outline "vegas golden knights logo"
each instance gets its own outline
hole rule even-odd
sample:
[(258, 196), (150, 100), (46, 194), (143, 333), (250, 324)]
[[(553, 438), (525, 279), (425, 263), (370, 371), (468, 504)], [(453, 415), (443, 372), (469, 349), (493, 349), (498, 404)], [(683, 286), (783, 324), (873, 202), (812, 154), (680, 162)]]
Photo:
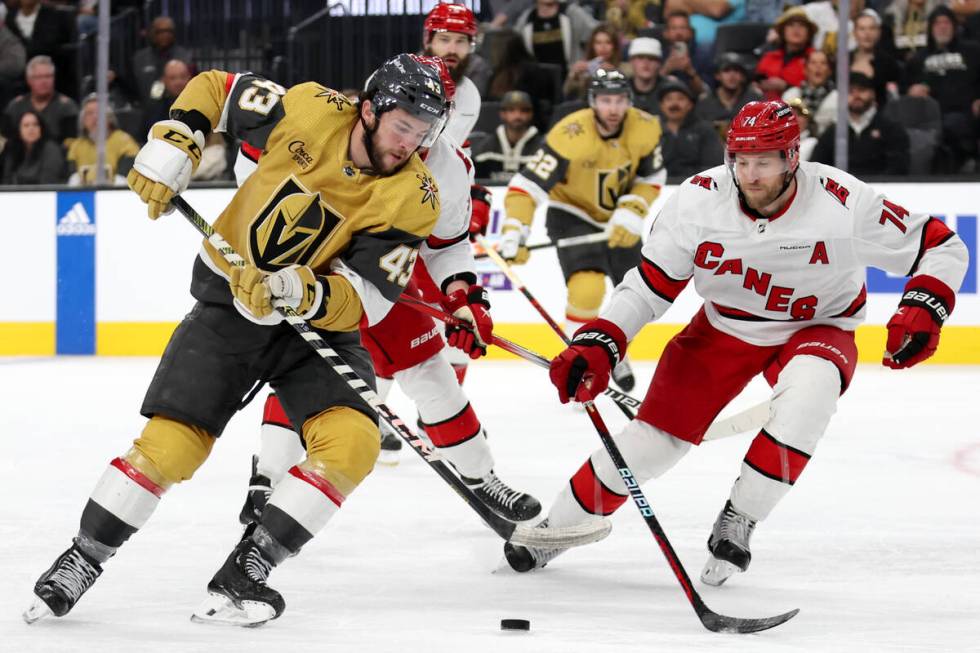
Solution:
[(628, 162), (618, 168), (610, 170), (597, 170), (597, 205), (605, 210), (610, 211), (615, 209), (618, 197), (622, 195), (627, 191), (631, 176), (630, 175), (632, 164)]
[(317, 251), (335, 230), (343, 219), (320, 200), (319, 194), (308, 191), (290, 175), (252, 222), (249, 228), (249, 248), (256, 266), (267, 271), (276, 271), (293, 264), (304, 265), (313, 260)]

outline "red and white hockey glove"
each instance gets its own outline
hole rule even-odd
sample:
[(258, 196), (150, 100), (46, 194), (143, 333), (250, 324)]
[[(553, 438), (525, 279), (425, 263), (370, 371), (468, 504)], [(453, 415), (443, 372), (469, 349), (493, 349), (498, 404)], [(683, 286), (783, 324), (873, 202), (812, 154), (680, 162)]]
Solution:
[(469, 227), (469, 236), (470, 240), (474, 240), (477, 235), (485, 236), (489, 224), (492, 199), (490, 191), (485, 187), (474, 183), (471, 187), (471, 217)]
[(953, 309), (955, 302), (955, 294), (945, 283), (931, 276), (920, 275), (911, 278), (906, 285), (898, 309), (887, 324), (888, 333), (885, 353), (882, 361), (883, 365), (893, 369), (901, 369), (911, 367), (929, 358), (936, 351), (941, 328)]
[(447, 309), (456, 317), (474, 326), (470, 329), (446, 325), (446, 338), (449, 345), (465, 352), (473, 359), (486, 355), (488, 343), (492, 340), (493, 322), (489, 312), (490, 305), (487, 292), (481, 285), (471, 285), (468, 290), (457, 290), (447, 296), (445, 303)]
[(568, 348), (551, 361), (550, 378), (558, 390), (560, 402), (566, 404), (571, 398), (582, 402), (600, 395), (608, 386), (612, 369), (621, 361), (625, 353), (627, 344), (625, 334), (615, 323), (602, 319), (596, 319), (582, 326), (575, 334)]

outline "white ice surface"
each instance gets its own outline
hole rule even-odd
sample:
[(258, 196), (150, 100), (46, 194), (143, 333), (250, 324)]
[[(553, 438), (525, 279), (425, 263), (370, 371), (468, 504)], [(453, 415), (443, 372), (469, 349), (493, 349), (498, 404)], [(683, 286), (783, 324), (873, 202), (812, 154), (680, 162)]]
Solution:
[[(430, 469), (405, 449), (399, 467), (376, 469), (317, 539), (274, 572), (270, 583), (284, 594), (288, 606), (282, 618), (256, 630), (195, 625), (188, 618), (207, 582), (239, 537), (238, 517), (257, 435), (262, 397), (235, 418), (196, 478), (168, 493), (149, 523), (106, 566), (105, 573), (69, 616), (27, 626), (20, 620), (36, 577), (67, 547), (88, 494), (110, 458), (123, 453), (144, 423), (137, 410), (156, 363), (151, 359), (0, 359), (0, 474), (5, 492), (0, 507), (0, 651), (454, 651), (462, 653), (529, 651), (951, 651), (980, 650), (980, 371), (974, 368), (923, 367), (901, 373), (863, 365), (801, 481), (754, 535), (752, 568), (722, 588), (696, 587), (714, 610), (738, 616), (766, 616), (799, 607), (798, 617), (774, 630), (751, 636), (711, 634), (701, 627), (635, 508), (628, 503), (614, 517), (614, 531), (606, 541), (565, 554), (542, 571), (521, 576), (501, 568), (501, 543)], [(515, 486), (534, 492), (546, 505), (598, 442), (585, 414), (558, 404), (543, 372), (518, 361), (474, 365), (465, 386), (490, 433), (500, 475)], [(706, 535), (725, 499), (751, 437), (744, 435), (695, 448), (669, 475), (643, 488), (689, 573), (696, 577), (704, 560)], [(501, 633), (498, 621), (510, 617), (530, 619), (531, 633)], [(736, 403), (742, 407), (766, 397), (765, 386), (754, 383)], [(611, 405), (601, 406), (614, 431), (624, 420)], [(391, 402), (405, 417), (414, 416), (397, 390)], [(645, 382), (653, 365), (636, 365)]]

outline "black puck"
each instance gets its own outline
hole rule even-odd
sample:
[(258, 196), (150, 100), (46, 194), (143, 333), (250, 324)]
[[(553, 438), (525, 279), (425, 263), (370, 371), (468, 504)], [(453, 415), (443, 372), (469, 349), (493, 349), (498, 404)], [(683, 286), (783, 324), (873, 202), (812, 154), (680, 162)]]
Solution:
[(530, 631), (530, 624), (529, 620), (521, 619), (502, 619), (500, 624), (501, 630), (510, 631)]

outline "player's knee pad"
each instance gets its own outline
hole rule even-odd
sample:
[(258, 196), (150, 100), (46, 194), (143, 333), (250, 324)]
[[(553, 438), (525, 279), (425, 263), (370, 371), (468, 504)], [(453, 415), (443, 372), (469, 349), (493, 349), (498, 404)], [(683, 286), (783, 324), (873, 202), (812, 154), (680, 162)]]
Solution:
[(360, 411), (349, 407), (336, 407), (327, 410), (307, 420), (302, 430), (307, 450), (307, 459), (301, 466), (323, 477), (344, 497), (349, 495), (373, 468), (380, 449), (380, 431), (375, 421)]
[(124, 458), (156, 484), (165, 489), (174, 484), (190, 479), (210, 453), (216, 438), (201, 428), (158, 415), (149, 420), (139, 438), (134, 441), (134, 445)]
[(792, 358), (782, 370), (774, 388), (771, 403), (771, 416), (765, 427), (766, 432), (783, 444), (800, 450), (811, 455), (835, 412), (841, 389), (840, 373), (837, 367), (828, 360), (814, 356), (802, 355)]
[(456, 374), (444, 354), (440, 352), (419, 364), (405, 370), (396, 373), (396, 379), (403, 391), (416, 405), (423, 422), (430, 424), (444, 420), (460, 412), (466, 405), (468, 401), (457, 380)]
[(567, 281), (567, 312), (569, 317), (581, 321), (593, 319), (597, 316), (605, 293), (606, 285), (604, 273), (592, 270), (574, 272)]

